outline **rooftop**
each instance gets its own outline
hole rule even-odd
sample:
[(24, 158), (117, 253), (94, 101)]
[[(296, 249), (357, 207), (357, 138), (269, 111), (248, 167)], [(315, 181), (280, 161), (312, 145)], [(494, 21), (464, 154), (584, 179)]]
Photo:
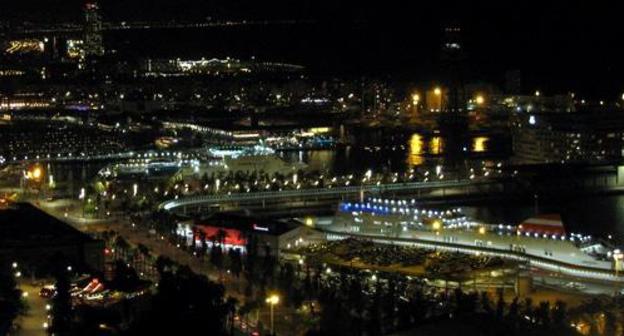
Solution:
[(260, 234), (276, 235), (278, 236), (290, 231), (300, 225), (296, 222), (292, 221), (280, 221), (272, 219), (259, 217), (251, 217), (244, 214), (233, 212), (224, 212), (218, 213), (204, 219), (199, 219), (194, 222), (195, 225), (217, 226), (219, 227), (235, 229), (243, 231), (259, 233)]
[(47, 245), (52, 246), (65, 245), (71, 243), (93, 241), (93, 238), (75, 229), (69, 225), (28, 203), (17, 203), (4, 210), (0, 210), (0, 247), (4, 248)]

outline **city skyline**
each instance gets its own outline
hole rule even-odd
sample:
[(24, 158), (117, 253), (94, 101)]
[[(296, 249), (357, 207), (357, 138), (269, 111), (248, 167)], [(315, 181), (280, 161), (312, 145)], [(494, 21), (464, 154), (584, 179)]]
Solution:
[[(468, 4), (448, 2), (417, 4), (390, 3), (380, 7), (374, 4), (358, 4), (350, 2), (270, 3), (241, 2), (237, 4), (188, 0), (186, 4), (174, 4), (168, 1), (152, 2), (148, 5), (138, 2), (101, 2), (104, 21), (146, 20), (165, 21), (174, 19), (201, 22), (209, 18), (213, 20), (242, 19), (298, 19), (313, 20), (313, 27), (320, 35), (303, 34), (299, 53), (322, 59), (329, 50), (333, 50), (343, 57), (357, 57), (352, 69), (343, 69), (348, 73), (368, 73), (378, 76), (389, 75), (417, 79), (434, 80), (439, 73), (437, 62), (442, 29), (449, 22), (458, 22), (462, 27), (467, 55), (465, 67), (471, 76), (503, 84), (505, 71), (520, 69), (527, 87), (551, 93), (578, 92), (597, 99), (615, 97), (624, 88), (621, 48), (613, 48), (623, 29), (617, 23), (617, 14), (607, 6), (601, 4), (552, 2), (545, 4), (534, 2), (519, 2), (513, 5), (485, 1)], [(80, 23), (82, 19), (81, 2), (38, 3), (34, 1), (12, 4), (3, 4), (6, 8), (1, 13), (17, 13), (22, 18), (32, 11), (34, 16), (40, 6), (41, 14), (48, 9), (58, 8), (58, 15), (46, 16), (44, 21), (60, 22), (71, 21)], [(332, 73), (340, 74), (341, 69), (336, 60), (328, 60)], [(273, 47), (273, 53), (279, 55), (283, 50)], [(295, 40), (295, 36), (285, 36), (290, 40)], [(340, 34), (328, 34), (333, 30)]]
[(114, 336), (207, 334), (219, 336), (362, 336), (403, 335), (618, 336), (624, 333), (624, 86), (619, 13), (610, 6), (586, 2), (435, 2), (275, 1), (261, 2), (220, 0), (46, 1), (0, 2), (0, 336)]

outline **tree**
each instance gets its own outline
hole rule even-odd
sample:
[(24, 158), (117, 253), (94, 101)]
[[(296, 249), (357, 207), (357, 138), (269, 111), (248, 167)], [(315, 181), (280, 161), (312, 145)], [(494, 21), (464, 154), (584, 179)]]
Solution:
[(128, 253), (128, 249), (130, 248), (130, 244), (120, 235), (116, 235), (114, 242), (114, 246), (116, 250), (118, 250), (123, 253), (122, 254), (124, 258), (126, 258)]
[(238, 278), (239, 277), (241, 272), (242, 272), (242, 258), (240, 250), (236, 249), (231, 249), (228, 251), (228, 255), (230, 260), (230, 265), (232, 273)]
[(56, 294), (52, 300), (52, 308), (51, 312), (52, 318), (52, 324), (49, 330), (52, 334), (62, 336), (69, 335), (71, 332), (71, 324), (73, 316), (73, 312), (70, 291), (70, 284), (69, 275), (64, 268), (58, 268), (55, 273), (55, 280)]
[(202, 260), (204, 259), (208, 249), (206, 233), (202, 230), (198, 230), (198, 234), (200, 242), (200, 252), (199, 250), (200, 257)]
[(535, 311), (536, 322), (541, 325), (545, 327), (549, 327), (550, 325), (550, 305), (548, 301), (543, 301), (541, 302), (540, 302), (536, 310)]
[(221, 246), (215, 245), (213, 245), (211, 250), (210, 259), (211, 263), (220, 270), (223, 266), (223, 250), (222, 252)]
[(487, 292), (481, 292), (481, 308), (487, 316), (492, 316), (493, 312), (493, 310), (491, 301)]
[(138, 251), (141, 258), (142, 271), (146, 272), (148, 267), (148, 263), (147, 262), (150, 258), (151, 257), (149, 248), (143, 244), (139, 243), (137, 246), (137, 251)]
[(567, 306), (565, 302), (558, 300), (555, 303), (555, 304), (554, 308), (552, 312), (552, 318), (553, 326), (557, 328), (567, 328), (568, 324), (566, 323), (567, 317)]
[(225, 306), (228, 314), (229, 326), (229, 331), (230, 335), (234, 335), (234, 319), (237, 312), (238, 307), (239, 303), (237, 299), (232, 297), (228, 297), (225, 303)]
[(21, 291), (17, 287), (14, 275), (11, 271), (9, 267), (3, 267), (3, 264), (0, 268), (0, 335), (5, 335), (9, 334), (13, 324), (14, 319), (24, 312), (25, 306), (21, 299), (22, 295)]
[(505, 310), (505, 302), (504, 298), (503, 293), (504, 292), (500, 291), (497, 303), (496, 312), (496, 317), (499, 321), (503, 318)]
[(127, 335), (170, 335), (174, 334), (185, 335), (193, 334), (200, 330), (209, 330), (211, 335), (225, 335), (228, 316), (234, 311), (236, 305), (234, 301), (226, 301), (224, 287), (211, 281), (203, 275), (196, 274), (187, 266), (182, 266), (162, 260), (158, 268), (161, 273), (157, 292), (152, 298), (150, 309), (141, 316), (130, 326)]
[(225, 241), (228, 236), (227, 232), (225, 230), (221, 229), (220, 229), (216, 232), (215, 237), (216, 240), (223, 249), (225, 245)]
[(118, 259), (115, 263), (115, 273), (113, 278), (111, 282), (111, 286), (121, 291), (129, 292), (133, 290), (140, 284), (140, 280), (135, 270), (127, 265), (124, 261)]

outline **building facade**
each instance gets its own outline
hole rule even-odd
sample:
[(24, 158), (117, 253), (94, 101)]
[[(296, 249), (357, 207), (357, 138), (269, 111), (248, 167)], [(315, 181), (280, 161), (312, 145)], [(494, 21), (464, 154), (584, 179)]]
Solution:
[(597, 112), (553, 113), (517, 113), (512, 118), (513, 161), (519, 164), (568, 163), (595, 163), (617, 161), (623, 159), (624, 133), (624, 113), (617, 111)]

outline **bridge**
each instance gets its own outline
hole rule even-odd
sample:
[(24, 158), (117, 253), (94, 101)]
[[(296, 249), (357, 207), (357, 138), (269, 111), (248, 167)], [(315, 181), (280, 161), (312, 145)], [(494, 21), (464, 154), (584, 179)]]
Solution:
[(478, 180), (466, 179), (442, 181), (399, 183), (372, 185), (350, 186), (327, 188), (291, 190), (241, 193), (219, 194), (192, 196), (170, 200), (160, 204), (159, 208), (167, 211), (171, 211), (181, 208), (185, 214), (188, 207), (199, 208), (226, 203), (260, 202), (264, 205), (268, 202), (276, 202), (310, 200), (334, 200), (358, 197), (363, 199), (365, 194), (390, 194), (423, 193), (435, 191), (442, 196), (449, 195), (488, 192), (502, 192), (506, 179), (491, 178)]

